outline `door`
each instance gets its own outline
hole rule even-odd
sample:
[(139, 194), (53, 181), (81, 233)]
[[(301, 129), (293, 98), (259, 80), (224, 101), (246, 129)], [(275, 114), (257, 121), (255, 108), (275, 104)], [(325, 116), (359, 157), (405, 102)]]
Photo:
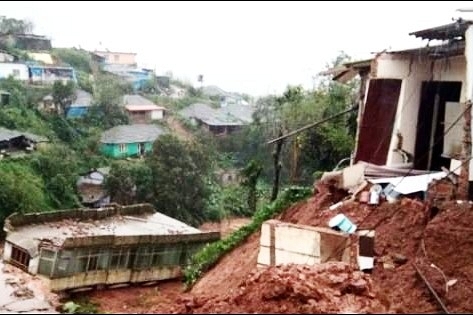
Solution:
[(400, 92), (402, 80), (396, 79), (372, 79), (369, 84), (369, 88), (361, 123), (359, 127), (359, 132), (357, 148), (355, 155), (355, 163), (359, 161), (363, 161), (383, 166), (386, 162), (392, 134), (393, 128)]
[[(441, 170), (442, 166), (449, 168), (450, 164), (450, 157), (443, 156), (444, 148), (444, 138), (445, 130), (444, 125), (445, 121), (446, 105), (447, 102), (459, 102), (462, 83), (458, 82), (427, 81), (422, 83), (421, 93), (421, 98), (418, 115), (416, 142), (414, 160), (414, 168), (422, 170)], [(463, 123), (462, 119), (457, 123)]]

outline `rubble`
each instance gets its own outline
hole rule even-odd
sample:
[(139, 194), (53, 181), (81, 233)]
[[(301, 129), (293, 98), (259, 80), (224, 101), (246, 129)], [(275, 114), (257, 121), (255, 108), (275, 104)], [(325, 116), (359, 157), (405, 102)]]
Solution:
[[(316, 266), (292, 265), (268, 267), (260, 270), (256, 268), (260, 237), (260, 232), (251, 235), (246, 241), (222, 258), (217, 265), (204, 275), (189, 293), (173, 296), (175, 302), (164, 305), (158, 301), (146, 312), (151, 313), (273, 313), (395, 313), (437, 313), (442, 311), (426, 286), (418, 276), (415, 267), (416, 265), (451, 313), (473, 313), (473, 265), (471, 261), (473, 254), (473, 227), (473, 204), (467, 202), (459, 203), (449, 198), (443, 198), (434, 212), (430, 202), (400, 195), (394, 204), (381, 199), (379, 205), (371, 205), (351, 199), (347, 192), (337, 188), (317, 183), (314, 196), (289, 208), (275, 219), (286, 222), (319, 227), (326, 227), (330, 219), (339, 214), (345, 215), (361, 230), (374, 230), (374, 268), (367, 273), (345, 266), (342, 262), (324, 264)], [(329, 206), (342, 201), (341, 205), (329, 210)], [(437, 182), (433, 182), (431, 187), (441, 188)]]
[(186, 303), (187, 307), (179, 311), (185, 312), (212, 313), (348, 313), (387, 313), (390, 305), (384, 300), (377, 299), (371, 280), (366, 274), (352, 269), (348, 264), (339, 262), (332, 262), (315, 266), (299, 265), (291, 265), (273, 266), (250, 273), (240, 285), (238, 291), (229, 296), (218, 299), (197, 299)]

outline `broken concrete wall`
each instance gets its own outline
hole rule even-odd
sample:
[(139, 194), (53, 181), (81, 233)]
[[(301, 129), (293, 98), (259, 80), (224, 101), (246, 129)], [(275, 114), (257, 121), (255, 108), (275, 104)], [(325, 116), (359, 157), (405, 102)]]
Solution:
[(136, 205), (120, 206), (119, 205), (95, 209), (83, 208), (37, 213), (30, 213), (26, 214), (14, 213), (5, 220), (4, 230), (7, 232), (12, 230), (15, 226), (19, 226), (49, 222), (60, 221), (60, 220), (73, 218), (83, 220), (97, 220), (116, 215), (139, 215), (147, 213), (154, 213), (156, 211), (151, 204), (134, 204)]
[[(396, 136), (399, 131), (403, 137), (403, 145), (402, 149), (413, 154), (415, 150), (416, 132), (420, 102), (422, 82), (431, 80), (436, 81), (457, 81), (462, 82), (465, 86), (465, 68), (466, 64), (464, 56), (451, 57), (447, 59), (438, 59), (434, 61), (425, 57), (422, 57), (414, 53), (406, 54), (397, 54), (383, 53), (376, 60), (377, 67), (372, 70), (372, 78), (381, 79), (402, 79), (403, 81), (397, 109), (396, 118), (391, 139), (389, 152), (386, 165), (392, 165), (404, 162), (401, 155), (393, 151), (397, 146), (398, 140)], [(465, 91), (462, 87), (462, 92), (461, 101), (464, 97)]]
[(352, 249), (349, 245), (350, 241), (350, 236), (345, 234), (339, 233), (328, 228), (297, 225), (288, 223), (284, 223), (276, 220), (271, 220), (264, 223), (261, 228), (260, 249), (258, 257), (258, 266), (262, 266), (286, 264), (292, 263), (313, 265), (328, 261), (342, 261), (357, 264), (353, 257)]
[(8, 261), (10, 259), (12, 252), (12, 244), (8, 242), (5, 242), (4, 246), (3, 255), (3, 260)]

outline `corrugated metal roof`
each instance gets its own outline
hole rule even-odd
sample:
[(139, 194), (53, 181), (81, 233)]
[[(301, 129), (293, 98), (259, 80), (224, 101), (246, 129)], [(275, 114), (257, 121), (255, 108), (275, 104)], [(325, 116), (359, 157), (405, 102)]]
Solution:
[(87, 107), (91, 106), (93, 97), (92, 96), (91, 94), (83, 90), (79, 89), (77, 90), (76, 91), (76, 101), (75, 99), (74, 104), (71, 105), (72, 107), (77, 106)]
[(166, 108), (155, 105), (126, 105), (125, 108), (129, 111), (150, 111), (159, 110), (163, 110)]
[(14, 130), (10, 130), (5, 128), (0, 127), (0, 141), (9, 141), (9, 140), (23, 136), (28, 139), (29, 139), (37, 143), (42, 142), (47, 142), (49, 141), (46, 137), (40, 136), (27, 132), (23, 132)]
[(454, 41), (446, 44), (430, 46), (416, 48), (396, 51), (391, 51), (387, 53), (394, 54), (404, 54), (408, 55), (408, 54), (412, 55), (413, 54), (427, 56), (431, 58), (441, 57), (456, 56), (464, 54), (465, 45), (465, 41)]
[(232, 104), (217, 109), (213, 108), (209, 105), (201, 103), (195, 103), (180, 111), (179, 114), (184, 117), (189, 118), (194, 118), (200, 120), (208, 125), (215, 126), (238, 126), (251, 123), (254, 110), (253, 106)]
[(466, 31), (470, 25), (473, 25), (473, 21), (460, 19), (453, 23), (431, 28), (409, 33), (409, 35), (413, 35), (417, 37), (424, 39), (433, 40), (444, 40), (453, 39), (459, 37), (463, 37)]
[(147, 105), (152, 105), (156, 106), (156, 104), (149, 100), (137, 94), (132, 94), (134, 95), (124, 95), (123, 98), (123, 104), (126, 105), (138, 105), (142, 106)]
[(135, 124), (133, 125), (122, 125), (114, 127), (106, 131), (102, 134), (101, 141), (103, 143), (109, 143), (111, 144), (122, 143), (152, 142), (156, 140), (159, 136), (165, 133), (161, 128), (156, 125), (148, 124)]

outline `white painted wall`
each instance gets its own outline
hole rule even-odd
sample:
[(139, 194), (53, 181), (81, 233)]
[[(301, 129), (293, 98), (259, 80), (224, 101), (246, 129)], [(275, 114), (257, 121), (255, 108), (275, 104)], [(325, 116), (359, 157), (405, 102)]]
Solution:
[(158, 120), (163, 119), (164, 115), (164, 111), (162, 110), (154, 110), (152, 111), (151, 112), (151, 119), (154, 120)]
[(5, 242), (4, 247), (3, 259), (6, 261), (10, 260), (12, 251), (12, 247), (11, 243), (7, 242)]
[[(334, 231), (328, 228), (306, 226), (287, 223), (275, 220), (271, 220), (264, 223), (261, 228), (260, 247), (257, 262), (259, 266), (267, 266), (271, 264), (271, 230), (270, 226), (274, 224), (274, 256), (276, 265), (287, 264), (305, 264), (312, 265), (320, 263), (327, 258), (327, 253), (331, 253), (334, 249), (333, 246), (340, 247), (340, 240), (346, 239), (347, 245), (349, 241), (348, 236)], [(342, 260), (348, 262), (350, 259), (349, 251), (351, 250), (347, 247), (344, 252)], [(335, 243), (328, 241), (323, 241), (330, 236), (339, 238)]]
[(32, 274), (37, 274), (39, 266), (39, 264), (40, 256), (38, 255), (36, 256), (31, 258), (29, 264), (28, 268), (28, 272)]
[(7, 78), (11, 75), (16, 79), (24, 81), (26, 81), (29, 79), (29, 75), (28, 68), (27, 66), (23, 64), (11, 63), (0, 63), (0, 79), (3, 78)]
[(397, 139), (396, 135), (399, 131), (403, 137), (403, 149), (413, 154), (415, 150), (416, 134), (419, 107), (420, 103), (422, 82), (430, 80), (439, 81), (459, 81), (463, 82), (461, 99), (464, 99), (465, 73), (466, 62), (463, 56), (454, 57), (447, 59), (435, 60), (433, 68), (430, 60), (416, 56), (406, 56), (394, 55), (385, 53), (379, 56), (377, 60), (377, 67), (375, 75), (376, 79), (403, 79), (395, 121), (386, 165), (391, 165), (402, 163), (402, 156), (393, 151), (397, 144)]

